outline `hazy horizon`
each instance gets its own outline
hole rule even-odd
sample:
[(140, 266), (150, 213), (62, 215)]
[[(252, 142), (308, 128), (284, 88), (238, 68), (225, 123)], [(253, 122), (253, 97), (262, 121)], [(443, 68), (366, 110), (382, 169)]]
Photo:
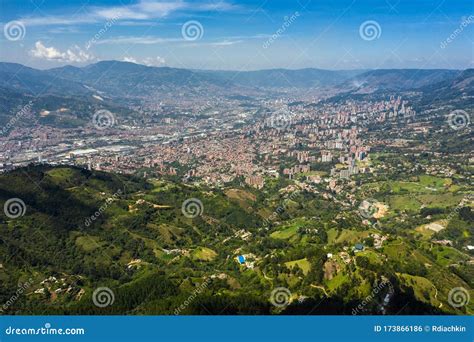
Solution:
[(231, 72), (252, 72), (265, 71), (278, 70), (299, 71), (307, 69), (339, 72), (348, 71), (358, 71), (362, 72), (382, 70), (441, 70), (464, 71), (473, 69), (473, 67), (463, 68), (414, 68), (389, 68), (391, 67), (374, 69), (369, 68), (359, 69), (328, 69), (315, 66), (311, 66), (299, 68), (274, 68), (252, 69), (247, 70), (227, 69), (201, 69), (178, 67), (163, 65), (160, 66), (148, 65), (140, 63), (125, 61), (110, 59), (112, 60), (100, 60), (86, 64), (76, 65), (70, 63), (58, 66), (45, 67), (43, 68), (21, 63), (0, 60), (0, 63), (7, 63), (24, 65), (24, 66), (39, 70), (49, 70), (68, 66), (72, 67), (83, 68), (103, 62), (114, 62), (134, 64), (141, 66), (160, 68), (169, 68), (202, 71), (207, 71), (214, 72), (212, 71)]

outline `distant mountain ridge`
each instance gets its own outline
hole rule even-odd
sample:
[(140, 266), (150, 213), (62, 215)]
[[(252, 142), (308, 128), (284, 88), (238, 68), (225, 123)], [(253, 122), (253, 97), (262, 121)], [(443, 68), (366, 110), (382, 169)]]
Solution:
[(8, 89), (20, 92), (24, 92), (35, 95), (54, 93), (65, 95), (81, 95), (85, 94), (89, 91), (81, 84), (72, 79), (58, 78), (46, 71), (35, 69), (16, 63), (6, 63), (0, 62), (0, 87), (8, 88)]
[(13, 63), (0, 63), (0, 86), (30, 93), (36, 92), (66, 94), (87, 94), (95, 89), (111, 97), (144, 97), (161, 93), (184, 92), (199, 94), (199, 92), (221, 94), (259, 89), (263, 91), (273, 89), (332, 88), (359, 93), (368, 93), (379, 90), (403, 90), (416, 89), (444, 81), (453, 80), (462, 71), (439, 69), (399, 69), (359, 70), (329, 70), (309, 68), (296, 70), (282, 69), (275, 69), (252, 71), (234, 71), (194, 70), (165, 67), (153, 67), (133, 63), (116, 61), (104, 61), (82, 67), (67, 66), (45, 70), (39, 70)]
[(418, 89), (426, 86), (435, 84), (443, 81), (450, 80), (459, 75), (460, 70), (436, 69), (380, 69), (376, 70), (371, 70), (355, 76), (341, 84), (341, 88), (357, 93), (369, 93), (380, 90), (388, 90), (401, 91)]
[[(45, 110), (52, 113), (39, 118), (40, 122), (59, 127), (75, 127), (89, 121), (89, 116), (97, 110), (105, 108), (112, 110), (125, 119), (141, 120), (140, 114), (128, 109), (131, 104), (139, 104), (144, 100), (149, 101), (156, 98), (171, 98), (177, 101), (188, 101), (194, 99), (205, 99), (211, 96), (220, 96), (224, 98), (245, 98), (251, 100), (255, 97), (276, 96), (283, 94), (298, 94), (302, 91), (324, 92), (339, 96), (350, 97), (354, 95), (382, 92), (394, 92), (415, 91), (422, 94), (422, 104), (437, 101), (456, 101), (463, 103), (470, 100), (474, 93), (474, 69), (468, 69), (463, 71), (439, 69), (432, 70), (416, 69), (344, 70), (335, 71), (309, 68), (297, 70), (277, 69), (239, 72), (233, 71), (191, 70), (166, 67), (154, 67), (119, 61), (103, 61), (83, 67), (67, 66), (45, 70), (39, 70), (15, 63), (0, 63), (0, 124), (4, 124), (30, 101), (34, 99), (32, 108), (35, 113)], [(62, 107), (69, 110), (58, 112)]]
[(165, 67), (151, 67), (127, 62), (111, 61), (103, 61), (82, 68), (78, 68), (67, 66), (65, 67), (46, 70), (45, 73), (67, 79), (77, 81), (106, 93), (111, 96), (139, 97), (153, 94), (159, 92), (170, 92), (185, 88), (193, 89), (202, 87), (217, 88), (226, 88), (225, 81), (207, 74), (196, 73), (190, 70)]
[(428, 104), (429, 103), (433, 104), (451, 102), (455, 102), (460, 104), (464, 102), (468, 105), (473, 102), (474, 96), (474, 69), (467, 69), (457, 73), (454, 78), (444, 80), (438, 83), (426, 85), (420, 89), (423, 93), (422, 103)]

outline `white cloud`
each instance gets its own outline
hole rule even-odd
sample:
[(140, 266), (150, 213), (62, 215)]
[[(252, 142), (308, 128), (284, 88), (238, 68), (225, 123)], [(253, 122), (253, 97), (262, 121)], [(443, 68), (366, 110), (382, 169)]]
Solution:
[(98, 8), (95, 13), (99, 16), (108, 19), (117, 17), (131, 19), (147, 19), (164, 17), (175, 11), (186, 8), (187, 4), (183, 1), (171, 2), (160, 2), (145, 0), (141, 0), (139, 3), (127, 6), (121, 6), (106, 8)]
[(121, 60), (124, 62), (127, 62), (132, 63), (139, 64), (137, 60), (135, 58), (131, 57), (125, 57)]
[(91, 61), (95, 59), (93, 56), (85, 52), (76, 45), (68, 49), (64, 52), (62, 52), (58, 49), (52, 46), (47, 48), (41, 41), (37, 41), (34, 48), (30, 52), (31, 55), (37, 58), (49, 60), (54, 61), (65, 62), (78, 63)]
[(238, 40), (234, 41), (224, 40), (219, 42), (209, 43), (209, 45), (214, 46), (228, 46), (237, 44), (242, 42), (242, 40)]
[(136, 37), (134, 36), (118, 36), (120, 37), (115, 37), (107, 39), (102, 39), (95, 44), (139, 44), (150, 45), (163, 43), (170, 42), (182, 42), (183, 39), (168, 38), (164, 38), (149, 36)]
[(195, 12), (216, 11), (230, 11), (239, 7), (224, 1), (203, 3), (195, 3), (178, 0), (176, 1), (138, 0), (138, 3), (130, 5), (107, 7), (90, 7), (85, 9), (86, 14), (75, 15), (31, 17), (21, 18), (21, 21), (27, 26), (54, 25), (69, 25), (95, 23), (111, 19), (128, 21), (133, 20), (146, 20), (164, 18), (177, 11)]
[(138, 64), (142, 64), (148, 66), (162, 66), (166, 63), (165, 59), (159, 56), (155, 57), (149, 57), (139, 60), (133, 57), (127, 56), (122, 59), (122, 61), (127, 62)]
[[(135, 36), (118, 36), (110, 38), (98, 40), (95, 44), (133, 44), (152, 45), (166, 43), (183, 43), (183, 38), (164, 38), (153, 36), (143, 36), (139, 37)], [(242, 37), (242, 39), (235, 40), (225, 39), (221, 41), (210, 42), (206, 43), (188, 43), (185, 45), (189, 47), (198, 46), (228, 46), (237, 44), (242, 43), (245, 39), (243, 38), (254, 39), (256, 37), (251, 36), (249, 37)]]
[(197, 43), (193, 42), (185, 44), (182, 44), (181, 47), (193, 48), (199, 46), (203, 46), (220, 47), (231, 46), (237, 44), (239, 44), (243, 42), (243, 40), (221, 40), (223, 41), (218, 41), (202, 43)]

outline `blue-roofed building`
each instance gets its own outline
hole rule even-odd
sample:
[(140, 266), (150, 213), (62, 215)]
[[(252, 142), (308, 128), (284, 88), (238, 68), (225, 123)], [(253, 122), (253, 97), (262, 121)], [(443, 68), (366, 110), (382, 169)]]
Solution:
[(356, 245), (355, 243), (354, 250), (355, 252), (359, 252), (364, 250), (364, 245), (359, 243), (357, 243)]

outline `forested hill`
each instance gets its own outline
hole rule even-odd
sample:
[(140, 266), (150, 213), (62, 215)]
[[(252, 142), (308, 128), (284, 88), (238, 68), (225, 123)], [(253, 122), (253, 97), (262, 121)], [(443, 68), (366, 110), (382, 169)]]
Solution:
[[(402, 243), (406, 258), (390, 259), (384, 265), (372, 259), (371, 254), (349, 257), (354, 261), (339, 269), (337, 278), (332, 278), (332, 261), (328, 260), (327, 249), (343, 245), (342, 236), (366, 236), (360, 217), (349, 212), (341, 219), (341, 209), (317, 194), (298, 191), (290, 196), (278, 190), (287, 186), (289, 181), (284, 179), (275, 180), (261, 193), (249, 188), (236, 185), (223, 189), (212, 189), (160, 179), (147, 180), (71, 167), (55, 167), (40, 165), (20, 169), (0, 175), (0, 205), (5, 209), (0, 218), (0, 302), (7, 303), (20, 287), (24, 294), (1, 310), (7, 314), (302, 314), (349, 314), (370, 292), (371, 286), (390, 281), (390, 287), (385, 287), (361, 313), (421, 313), (454, 312), (445, 304), (441, 310), (418, 297), (416, 283), (402, 282), (403, 278), (420, 279), (427, 275), (425, 267), (409, 255), (416, 249), (416, 243), (402, 237), (391, 236), (387, 249)], [(272, 292), (283, 287), (289, 291), (288, 306), (272, 305)], [(277, 221), (265, 220), (280, 203), (286, 203)], [(107, 306), (97, 305), (97, 291), (108, 289)], [(444, 274), (451, 279), (459, 279), (457, 275), (443, 269)], [(380, 308), (389, 290), (391, 303)], [(431, 273), (442, 267), (431, 261)], [(439, 299), (445, 301), (444, 288), (439, 288)], [(244, 255), (247, 259), (245, 264), (240, 264), (237, 257)], [(333, 239), (335, 231), (341, 238)]]

